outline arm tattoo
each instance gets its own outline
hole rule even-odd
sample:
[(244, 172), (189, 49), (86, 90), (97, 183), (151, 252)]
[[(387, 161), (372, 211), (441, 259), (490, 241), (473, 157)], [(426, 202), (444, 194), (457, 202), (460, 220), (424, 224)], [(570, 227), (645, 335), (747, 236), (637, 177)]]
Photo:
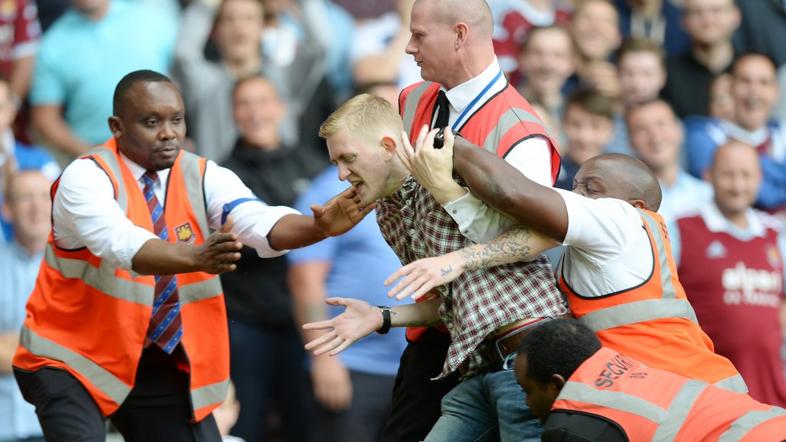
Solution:
[(441, 275), (443, 277), (451, 273), (453, 270), (451, 265), (448, 265), (447, 267), (440, 269)]
[(464, 268), (469, 271), (481, 269), (514, 262), (531, 259), (531, 249), (530, 240), (532, 237), (532, 233), (528, 227), (519, 226), (513, 228), (487, 243), (474, 245), (460, 250), (459, 253), (465, 263)]

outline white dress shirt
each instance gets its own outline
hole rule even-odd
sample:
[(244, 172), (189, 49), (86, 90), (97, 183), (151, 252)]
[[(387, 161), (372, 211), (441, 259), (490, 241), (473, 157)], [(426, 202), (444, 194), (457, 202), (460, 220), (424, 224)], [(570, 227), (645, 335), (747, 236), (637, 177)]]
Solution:
[[(78, 159), (71, 163), (62, 174), (53, 205), (53, 223), (55, 242), (58, 247), (69, 249), (87, 247), (93, 254), (123, 268), (131, 269), (133, 258), (146, 241), (157, 238), (156, 234), (132, 224), (115, 200), (113, 187), (108, 177), (91, 159)], [(299, 214), (296, 210), (281, 206), (269, 206), (260, 200), (237, 205), (231, 212), (233, 223), (232, 232), (237, 234), (241, 242), (256, 249), (260, 257), (274, 257), (287, 252), (271, 249), (266, 236), (281, 217), (289, 214)], [(205, 173), (204, 185), (209, 227), (213, 229), (220, 229), (224, 205), (238, 199), (256, 197), (233, 172), (208, 160)], [(169, 176), (169, 169), (157, 171), (159, 179), (154, 190), (160, 204), (164, 205), (166, 184)], [(141, 178), (146, 170), (121, 154), (122, 159), (137, 180), (140, 189), (145, 188)]]
[[(513, 219), (485, 205), (482, 201), (468, 193), (456, 200), (446, 203), (444, 207), (458, 225), (463, 235), (474, 242), (484, 242), (496, 237), (516, 223)], [(473, 101), (500, 72), (500, 65), (496, 59), (479, 75), (445, 92), (450, 104), (449, 123), (451, 127), (459, 128), (489, 99), (507, 86), (507, 81), (504, 75), (499, 76), (458, 122), (459, 117)], [(551, 175), (551, 153), (547, 139), (540, 137), (532, 137), (515, 144), (509, 151), (504, 159), (528, 178), (542, 185), (551, 187), (553, 183)]]

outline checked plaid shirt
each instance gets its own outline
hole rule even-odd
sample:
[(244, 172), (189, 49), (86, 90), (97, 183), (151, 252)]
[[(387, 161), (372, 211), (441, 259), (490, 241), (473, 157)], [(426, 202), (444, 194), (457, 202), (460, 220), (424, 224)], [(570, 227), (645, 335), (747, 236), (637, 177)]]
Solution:
[[(550, 265), (545, 257), (526, 263), (522, 262), (464, 273), (451, 284), (437, 288), (444, 301), (439, 313), (451, 336), (451, 341), (440, 379), (455, 371), (463, 361), (470, 358), (468, 375), (479, 372), (487, 362), (476, 349), (496, 329), (524, 318), (556, 317), (567, 313), (567, 305), (554, 280)], [(410, 176), (396, 193), (377, 202), (377, 219), (383, 235), (403, 263), (409, 263), (422, 258), (439, 256), (474, 244), (462, 235), (456, 223), (431, 195)]]

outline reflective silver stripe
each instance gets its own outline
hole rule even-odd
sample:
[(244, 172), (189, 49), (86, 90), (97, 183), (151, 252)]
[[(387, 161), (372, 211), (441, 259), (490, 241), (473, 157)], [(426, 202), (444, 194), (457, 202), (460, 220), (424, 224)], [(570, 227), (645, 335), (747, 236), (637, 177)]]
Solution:
[(115, 273), (115, 268), (105, 260), (102, 260), (100, 266), (96, 267), (83, 260), (57, 257), (51, 244), (47, 244), (44, 255), (44, 259), (47, 264), (61, 273), (64, 277), (81, 279), (86, 284), (100, 291), (108, 296), (143, 305), (152, 305), (154, 297), (154, 287), (152, 286), (117, 277)]
[(695, 314), (688, 301), (680, 299), (652, 299), (627, 303), (599, 310), (580, 317), (579, 320), (596, 332), (620, 326), (653, 320), (669, 318), (684, 318), (697, 323)]
[(205, 239), (209, 234), (209, 228), (203, 185), (203, 178), (199, 164), (199, 157), (193, 154), (184, 151), (180, 160), (180, 165), (190, 205), (196, 216), (200, 231)]
[(23, 325), (20, 335), (20, 344), (31, 353), (39, 356), (61, 361), (89, 380), (92, 384), (116, 403), (121, 404), (130, 392), (131, 387), (91, 360), (65, 347), (39, 335)]
[(122, 173), (119, 165), (115, 153), (103, 146), (98, 146), (86, 154), (97, 156), (104, 160), (111, 170), (110, 171), (114, 176), (117, 187), (117, 202), (123, 212), (127, 212), (128, 205), (127, 198), (127, 193), (125, 187)]
[(668, 410), (668, 419), (660, 425), (653, 437), (652, 441), (671, 441), (675, 439), (677, 434), (683, 426), (684, 422), (699, 396), (708, 388), (709, 384), (695, 380), (687, 380), (672, 400)]
[(738, 374), (719, 381), (713, 384), (714, 386), (728, 390), (741, 393), (747, 393), (748, 389), (746, 384), (744, 380), (740, 374)]
[(199, 301), (220, 295), (222, 292), (222, 288), (218, 277), (213, 277), (213, 278), (195, 283), (178, 286), (178, 294), (181, 305)]
[(212, 405), (218, 405), (224, 401), (228, 390), (229, 379), (197, 388), (191, 391), (191, 398), (194, 411), (195, 410)]
[(482, 145), (485, 150), (496, 154), (499, 141), (509, 130), (517, 124), (522, 121), (524, 122), (541, 123), (537, 117), (523, 109), (517, 108), (511, 108), (504, 113), (499, 119), (497, 124), (487, 136)]
[(639, 210), (641, 216), (648, 226), (651, 233), (654, 238), (657, 251), (657, 258), (660, 264), (660, 268), (661, 284), (663, 292), (662, 299), (674, 299), (678, 296), (671, 277), (671, 269), (668, 263), (668, 259), (666, 253), (666, 249), (660, 231), (658, 222), (648, 214), (643, 211)]
[(413, 134), (412, 131), (412, 127), (419, 102), (426, 89), (433, 83), (429, 82), (424, 82), (424, 83), (412, 90), (407, 96), (405, 102), (405, 106), (402, 118), (404, 130), (412, 136), (417, 136), (417, 133)]
[(651, 421), (659, 425), (668, 418), (666, 410), (643, 399), (625, 393), (619, 392), (601, 390), (597, 390), (585, 384), (578, 382), (568, 381), (563, 388), (558, 397), (558, 400), (570, 400), (584, 402), (601, 406), (608, 408), (630, 413)]
[(746, 434), (757, 426), (771, 419), (786, 415), (786, 410), (773, 406), (772, 408), (762, 411), (752, 411), (743, 415), (733, 422), (729, 428), (722, 434), (718, 440), (720, 442), (736, 442), (741, 440)]

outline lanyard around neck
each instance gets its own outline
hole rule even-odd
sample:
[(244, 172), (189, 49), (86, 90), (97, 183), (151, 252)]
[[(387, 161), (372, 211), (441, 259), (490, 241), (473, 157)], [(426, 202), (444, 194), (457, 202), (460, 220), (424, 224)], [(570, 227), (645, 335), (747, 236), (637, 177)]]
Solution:
[(468, 113), (477, 103), (489, 90), (497, 81), (502, 75), (501, 69), (497, 74), (483, 89), (464, 109), (457, 119), (454, 122), (451, 128), (454, 132), (460, 127), (459, 123), (461, 122)]

